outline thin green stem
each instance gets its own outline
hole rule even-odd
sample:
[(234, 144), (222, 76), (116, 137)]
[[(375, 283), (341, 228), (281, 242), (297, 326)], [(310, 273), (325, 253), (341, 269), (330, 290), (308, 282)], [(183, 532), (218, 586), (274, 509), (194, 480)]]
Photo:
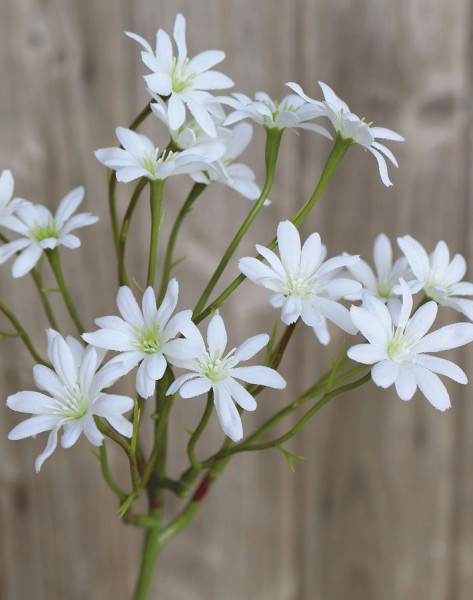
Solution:
[(121, 447), (124, 451), (129, 461), (130, 471), (133, 489), (136, 490), (139, 485), (139, 473), (135, 455), (133, 453), (129, 444), (118, 434), (105, 425), (99, 418), (95, 418), (95, 422), (100, 432), (107, 436)]
[(242, 452), (263, 450), (281, 445), (290, 439), (322, 408), (333, 398), (341, 394), (361, 386), (371, 379), (371, 371), (359, 379), (354, 382), (347, 384), (325, 394), (312, 408), (307, 411), (294, 427), (293, 427), (285, 434), (269, 442), (257, 444), (249, 444), (248, 441), (242, 444), (235, 446), (228, 451), (227, 456)]
[(133, 131), (137, 129), (142, 122), (152, 113), (151, 107), (151, 103), (148, 103), (142, 110), (130, 125), (129, 129), (133, 130)]
[(257, 215), (261, 209), (270, 192), (273, 183), (279, 148), (282, 135), (282, 130), (272, 129), (267, 129), (267, 134), (265, 154), (266, 170), (266, 180), (260, 196), (243, 222), (227, 249), (204, 291), (196, 304), (193, 314), (196, 316), (200, 314), (212, 292), (218, 282), (228, 263)]
[(160, 526), (156, 525), (146, 530), (142, 551), (140, 569), (133, 597), (133, 600), (148, 600), (152, 579), (154, 574), (157, 557), (162, 546), (159, 539)]
[(120, 285), (128, 285), (128, 277), (125, 265), (125, 254), (128, 232), (132, 217), (138, 201), (143, 190), (149, 180), (145, 178), (141, 178), (135, 188), (123, 220), (119, 235), (118, 252), (118, 276)]
[(193, 433), (187, 445), (187, 453), (192, 466), (197, 469), (201, 468), (202, 463), (197, 460), (195, 452), (195, 448), (198, 441), (208, 423), (213, 410), (214, 402), (213, 391), (211, 390), (208, 394), (205, 410), (197, 427)]
[(127, 496), (118, 486), (115, 482), (111, 474), (108, 462), (108, 457), (105, 443), (102, 443), (99, 450), (100, 452), (100, 457), (101, 469), (103, 477), (107, 484), (119, 499), (120, 503), (124, 501)]
[(164, 181), (160, 180), (150, 182), (150, 199), (151, 221), (151, 229), (149, 253), (148, 271), (147, 276), (147, 286), (154, 287), (154, 282), (156, 270), (157, 247), (158, 243), (159, 233), (161, 225), (161, 208), (163, 193)]
[(35, 361), (40, 364), (50, 367), (50, 363), (42, 358), (35, 348), (28, 334), (18, 319), (14, 314), (7, 306), (7, 305), (0, 300), (0, 309), (7, 318), (12, 324), (16, 330), (19, 336), (23, 341), (26, 347)]
[[(292, 217), (291, 222), (297, 226), (302, 222), (314, 207), (316, 203), (348, 149), (353, 142), (352, 140), (346, 140), (337, 135), (333, 149), (328, 157), (318, 183), (312, 195), (302, 208)], [(194, 322), (197, 324), (210, 315), (212, 311), (218, 309), (246, 278), (242, 273), (210, 304), (203, 311), (194, 311)], [(267, 246), (270, 249), (274, 249), (278, 243), (275, 237)], [(257, 255), (256, 260), (263, 260), (263, 255)]]
[(43, 288), (42, 282), (42, 278), (41, 267), (37, 269), (33, 269), (30, 271), (31, 275), (36, 287), (42, 304), (49, 323), (54, 330), (59, 331), (59, 327), (46, 294)]
[(85, 331), (77, 312), (73, 301), (64, 278), (61, 266), (59, 253), (57, 247), (52, 250), (48, 250), (46, 251), (48, 258), (62, 294), (69, 313), (80, 335)]
[[(43, 288), (42, 283), (42, 267), (43, 255), (39, 262), (37, 267), (32, 269), (30, 272), (31, 275), (38, 292), (41, 301), (47, 317), (51, 327), (57, 331), (59, 331), (59, 327), (55, 318), (48, 299), (46, 293)], [(5, 244), (10, 243), (9, 239), (0, 232), (0, 241)], [(19, 255), (20, 251), (15, 254)]]
[(178, 234), (181, 226), (187, 214), (190, 212), (195, 201), (207, 186), (206, 184), (199, 183), (195, 183), (177, 216), (175, 222), (171, 231), (165, 256), (162, 279), (158, 299), (158, 305), (162, 302), (167, 288), (173, 263), (173, 255)]

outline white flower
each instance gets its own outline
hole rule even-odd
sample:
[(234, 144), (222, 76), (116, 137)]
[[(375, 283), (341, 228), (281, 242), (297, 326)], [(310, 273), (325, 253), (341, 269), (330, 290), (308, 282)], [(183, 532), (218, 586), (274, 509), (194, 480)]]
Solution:
[(473, 319), (473, 301), (462, 297), (473, 295), (473, 283), (461, 281), (466, 271), (466, 262), (462, 255), (456, 254), (451, 261), (448, 247), (444, 241), (439, 241), (433, 253), (429, 256), (421, 244), (409, 235), (397, 239), (398, 243), (404, 253), (418, 284), (414, 291), (424, 289), (426, 295), (441, 305), (450, 307), (465, 315), (470, 319)]
[(214, 123), (210, 115), (208, 103), (215, 102), (212, 96), (207, 90), (218, 90), (230, 88), (234, 85), (232, 80), (220, 72), (209, 70), (224, 59), (226, 54), (222, 51), (212, 50), (201, 52), (191, 59), (187, 58), (187, 50), (185, 36), (186, 23), (182, 14), (177, 14), (174, 29), (174, 38), (178, 52), (177, 59), (173, 54), (172, 43), (167, 33), (161, 29), (158, 30), (156, 40), (156, 51), (154, 52), (148, 42), (134, 33), (126, 32), (128, 36), (140, 43), (144, 50), (141, 54), (143, 62), (154, 72), (144, 77), (150, 90), (165, 98), (169, 97), (168, 102), (170, 123), (172, 130), (177, 130), (186, 120), (186, 105), (197, 122), (206, 133), (212, 137), (216, 135)]
[[(258, 199), (261, 193), (261, 189), (255, 182), (256, 177), (254, 173), (246, 164), (240, 163), (235, 163), (234, 160), (246, 149), (252, 138), (253, 130), (252, 126), (246, 123), (240, 123), (234, 127), (230, 134), (229, 138), (225, 140), (226, 147), (226, 151), (219, 161), (214, 164), (215, 170), (207, 171), (195, 172), (191, 174), (192, 179), (197, 182), (207, 184), (214, 182), (219, 182), (230, 187), (238, 192), (243, 196), (251, 200)], [(270, 204), (270, 200), (266, 200), (264, 204)]]
[(196, 146), (214, 141), (224, 141), (231, 136), (231, 130), (221, 126), (225, 116), (222, 106), (216, 102), (208, 102), (207, 107), (215, 126), (216, 135), (213, 137), (209, 136), (199, 125), (195, 120), (185, 122), (177, 129), (173, 129), (171, 124), (168, 104), (162, 100), (160, 96), (152, 93), (153, 101), (150, 105), (153, 113), (166, 127), (176, 147), (181, 150), (188, 150)]
[(16, 209), (15, 216), (9, 217), (7, 224), (8, 228), (24, 236), (0, 247), (0, 264), (5, 263), (15, 252), (21, 252), (13, 264), (12, 271), (13, 277), (18, 278), (29, 272), (36, 264), (45, 249), (53, 249), (60, 245), (73, 249), (79, 247), (81, 243), (78, 237), (70, 233), (76, 229), (96, 223), (99, 218), (88, 213), (82, 213), (72, 216), (82, 202), (84, 195), (84, 187), (77, 187), (66, 195), (62, 200), (54, 216), (45, 206), (25, 203)]
[(435, 320), (438, 308), (437, 304), (431, 301), (423, 305), (410, 317), (413, 302), (411, 292), (405, 281), (400, 279), (403, 299), (401, 311), (397, 327), (394, 326), (390, 312), (383, 302), (370, 294), (364, 294), (363, 307), (351, 307), (352, 319), (369, 343), (352, 346), (347, 353), (351, 359), (364, 364), (373, 365), (371, 375), (375, 384), (386, 389), (394, 383), (399, 397), (403, 400), (410, 400), (418, 387), (432, 405), (442, 411), (450, 407), (450, 398), (444, 385), (436, 373), (446, 376), (459, 383), (467, 384), (467, 376), (456, 364), (448, 360), (427, 354), (459, 347), (473, 341), (473, 324), (461, 323), (446, 326), (426, 335)]
[(51, 431), (45, 449), (36, 459), (35, 468), (38, 473), (44, 462), (56, 448), (58, 432), (62, 426), (64, 431), (61, 441), (62, 447), (68, 448), (74, 445), (82, 431), (93, 446), (100, 446), (103, 438), (94, 421), (94, 416), (105, 418), (113, 428), (126, 437), (132, 437), (132, 424), (122, 415), (133, 408), (133, 400), (129, 397), (101, 392), (117, 381), (124, 374), (120, 364), (99, 366), (104, 355), (92, 347), (85, 348), (74, 338), (69, 337), (64, 340), (62, 336), (53, 330), (48, 330), (48, 356), (55, 370), (42, 365), (36, 365), (33, 370), (36, 386), (48, 394), (31, 391), (23, 391), (7, 397), (7, 406), (13, 410), (34, 415), (10, 430), (8, 437), (13, 440), (26, 438), (47, 431)]
[(257, 92), (254, 100), (242, 93), (233, 93), (231, 97), (218, 97), (219, 101), (230, 106), (236, 110), (224, 120), (224, 125), (231, 125), (243, 119), (249, 118), (269, 129), (277, 129), (282, 130), (288, 128), (294, 129), (299, 128), (314, 131), (332, 140), (330, 133), (323, 127), (313, 123), (306, 123), (310, 120), (324, 115), (323, 110), (302, 100), (299, 96), (292, 94), (285, 97), (279, 102), (272, 99), (264, 92)]
[(116, 134), (123, 148), (114, 147), (99, 149), (95, 151), (96, 158), (106, 166), (116, 171), (117, 180), (121, 182), (129, 182), (135, 179), (142, 177), (152, 180), (165, 180), (171, 176), (190, 173), (212, 168), (210, 163), (220, 158), (225, 153), (225, 145), (217, 141), (192, 147), (192, 149), (178, 152), (156, 148), (150, 138), (126, 128), (117, 127)]
[[(363, 286), (364, 290), (379, 298), (382, 301), (387, 304), (392, 315), (399, 315), (401, 304), (398, 288), (400, 278), (407, 279), (412, 279), (412, 275), (405, 257), (398, 258), (393, 265), (391, 241), (383, 232), (377, 236), (374, 245), (373, 254), (375, 271), (362, 259), (357, 263), (352, 265), (348, 265), (347, 268), (351, 273)], [(356, 297), (352, 297), (349, 299), (361, 299), (361, 293)]]
[(256, 245), (256, 250), (268, 261), (269, 267), (253, 257), (246, 257), (239, 260), (239, 269), (244, 275), (255, 283), (275, 292), (269, 302), (275, 307), (282, 307), (281, 320), (287, 324), (295, 323), (300, 316), (308, 326), (315, 327), (326, 340), (324, 317), (348, 333), (355, 334), (357, 331), (352, 322), (349, 311), (336, 301), (347, 295), (357, 293), (361, 288), (361, 284), (353, 279), (334, 276), (334, 271), (342, 267), (356, 263), (360, 257), (347, 255), (332, 258), (324, 262), (325, 252), (318, 233), (311, 234), (302, 247), (298, 230), (289, 220), (279, 223), (277, 236), (280, 258), (273, 252), (264, 246)]
[(9, 218), (20, 206), (29, 204), (27, 201), (19, 198), (13, 198), (14, 188), (14, 180), (10, 170), (4, 170), (0, 176), (0, 225), (8, 227)]
[(183, 398), (195, 397), (213, 390), (215, 408), (224, 433), (234, 441), (239, 441), (243, 436), (241, 418), (234, 402), (244, 409), (250, 411), (255, 410), (257, 405), (253, 396), (235, 379), (239, 379), (250, 384), (261, 385), (279, 389), (285, 388), (286, 382), (275, 370), (265, 366), (257, 366), (237, 367), (240, 362), (248, 360), (268, 344), (269, 337), (266, 333), (250, 337), (238, 347), (233, 349), (224, 356), (225, 349), (227, 345), (227, 334), (223, 320), (218, 313), (210, 320), (207, 332), (208, 351), (206, 350), (203, 338), (196, 326), (190, 320), (185, 328), (185, 334), (200, 345), (200, 354), (191, 361), (177, 361), (176, 365), (192, 371), (177, 378), (167, 391), (168, 396), (179, 391)]
[(337, 133), (344, 139), (350, 139), (359, 144), (374, 155), (378, 163), (381, 179), (387, 187), (392, 185), (388, 175), (385, 156), (397, 167), (397, 162), (391, 151), (385, 146), (376, 141), (376, 139), (384, 139), (394, 141), (405, 141), (403, 137), (389, 129), (381, 127), (373, 127), (363, 119), (350, 112), (348, 105), (337, 96), (329, 86), (319, 81), (325, 99), (322, 103), (307, 96), (298, 84), (291, 82), (286, 84), (306, 101), (313, 104), (321, 109), (325, 116), (329, 118)]
[(161, 305), (157, 309), (155, 293), (151, 287), (146, 288), (142, 301), (142, 310), (138, 305), (130, 289), (125, 286), (120, 288), (117, 297), (117, 305), (122, 318), (115, 316), (107, 316), (94, 320), (101, 329), (95, 332), (82, 334), (83, 339), (88, 343), (99, 348), (122, 352), (109, 362), (122, 364), (126, 374), (141, 362), (136, 375), (136, 390), (141, 397), (148, 398), (154, 393), (156, 381), (162, 378), (168, 362), (172, 364), (178, 359), (190, 359), (198, 354), (201, 347), (190, 339), (174, 339), (191, 319), (192, 310), (182, 311), (171, 317), (177, 305), (178, 297), (178, 282), (173, 278), (169, 283), (166, 294)]

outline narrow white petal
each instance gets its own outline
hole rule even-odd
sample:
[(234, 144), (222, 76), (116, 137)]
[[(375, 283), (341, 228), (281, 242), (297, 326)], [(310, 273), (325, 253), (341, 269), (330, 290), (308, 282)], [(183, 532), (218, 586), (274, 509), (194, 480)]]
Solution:
[(182, 384), (179, 392), (182, 398), (190, 398), (198, 396), (208, 392), (212, 388), (213, 382), (206, 378), (202, 377), (197, 377)]
[(374, 245), (373, 256), (376, 270), (379, 276), (387, 275), (392, 270), (392, 247), (389, 239), (383, 232), (377, 236)]
[(113, 394), (101, 394), (97, 400), (93, 403), (93, 414), (102, 417), (107, 418), (111, 416), (117, 416), (132, 410), (134, 406), (134, 402), (132, 398), (126, 396)]
[(436, 408), (441, 411), (447, 410), (451, 405), (448, 393), (444, 385), (440, 379), (436, 374), (425, 368), (420, 366), (413, 366), (413, 370), (417, 381), (418, 387), (430, 403)]
[(156, 381), (161, 379), (166, 369), (167, 363), (163, 355), (161, 354), (154, 354), (150, 355), (144, 359), (143, 363), (146, 367), (148, 377)]
[(169, 282), (164, 298), (159, 308), (156, 317), (156, 321), (160, 324), (161, 328), (166, 326), (171, 316), (177, 305), (178, 299), (179, 288), (177, 280), (173, 277)]
[(209, 51), (204, 51), (196, 55), (189, 61), (188, 68), (189, 72), (200, 73), (206, 71), (224, 60), (225, 56), (225, 52), (218, 50), (207, 50)]
[(374, 364), (383, 360), (387, 359), (387, 354), (385, 349), (371, 344), (359, 344), (348, 349), (347, 356), (354, 361), (364, 364)]
[(173, 92), (170, 97), (168, 103), (168, 108), (169, 124), (172, 130), (178, 130), (185, 121), (186, 112), (185, 110), (185, 106), (181, 98), (177, 93)]
[(65, 196), (60, 203), (56, 212), (55, 219), (59, 228), (61, 228), (66, 220), (68, 220), (77, 209), (81, 203), (84, 197), (85, 189), (81, 186), (74, 189)]
[(14, 278), (18, 278), (23, 276), (31, 270), (35, 266), (42, 254), (43, 250), (40, 245), (34, 243), (22, 251), (15, 261), (12, 268), (12, 274)]
[(38, 415), (29, 418), (20, 423), (9, 432), (8, 439), (15, 440), (23, 439), (27, 437), (31, 437), (44, 432), (55, 428), (62, 417), (54, 415)]
[(145, 325), (143, 315), (137, 302), (132, 293), (130, 288), (126, 286), (121, 286), (117, 295), (117, 306), (122, 318), (132, 326), (141, 330)]
[(122, 351), (134, 351), (137, 349), (136, 344), (136, 340), (128, 334), (118, 330), (110, 329), (102, 329), (95, 332), (85, 333), (81, 336), (88, 344), (109, 350)]
[(227, 389), (234, 401), (245, 410), (250, 411), (254, 411), (257, 407), (256, 401), (253, 397), (243, 386), (230, 377), (224, 381), (224, 385)]
[(299, 232), (295, 226), (289, 221), (283, 221), (278, 225), (277, 236), (279, 250), (282, 263), (287, 272), (294, 275), (299, 269), (301, 257), (301, 244)]
[(386, 388), (390, 387), (395, 381), (398, 375), (399, 371), (399, 364), (389, 359), (386, 359), (374, 365), (371, 371), (372, 381), (377, 385), (381, 387)]
[(214, 389), (214, 403), (221, 426), (225, 434), (235, 442), (241, 440), (243, 436), (243, 430), (240, 416), (236, 407), (229, 393), (224, 386), (216, 385)]
[(381, 321), (372, 313), (363, 308), (352, 306), (350, 312), (351, 317), (354, 324), (368, 341), (372, 344), (377, 346), (386, 348), (390, 338), (389, 337)]
[(467, 323), (456, 323), (441, 328), (425, 336), (419, 343), (416, 348), (416, 352), (436, 352), (450, 349), (460, 347), (473, 341), (473, 324)]
[(140, 365), (137, 371), (136, 378), (136, 389), (139, 395), (143, 398), (148, 398), (152, 396), (154, 392), (155, 388), (155, 380), (150, 378), (147, 373), (146, 365), (144, 360)]
[(187, 56), (186, 35), (186, 23), (185, 19), (180, 12), (176, 17), (173, 34), (174, 39), (176, 43), (178, 50), (178, 58), (180, 62), (183, 62)]
[(215, 138), (217, 134), (214, 123), (208, 111), (204, 105), (194, 100), (190, 100), (186, 103), (188, 107), (198, 124), (206, 134), (212, 138)]
[(155, 294), (153, 288), (149, 286), (145, 291), (142, 300), (142, 310), (145, 324), (148, 329), (152, 329), (156, 319), (157, 313), (156, 299)]
[(175, 379), (173, 383), (171, 384), (166, 393), (166, 395), (172, 395), (176, 393), (182, 385), (191, 379), (195, 378), (199, 375), (196, 373), (187, 373)]
[(247, 383), (266, 386), (276, 389), (284, 389), (286, 386), (286, 382), (278, 372), (268, 367), (262, 366), (249, 366), (247, 367), (238, 367), (234, 368), (229, 371), (229, 376), (245, 381)]
[(12, 256), (17, 252), (22, 250), (31, 244), (33, 242), (28, 238), (22, 238), (6, 244), (0, 245), (0, 264), (4, 263)]
[(95, 446), (99, 446), (102, 444), (104, 437), (98, 429), (96, 424), (92, 415), (87, 415), (84, 419), (83, 426), (83, 430), (85, 435), (91, 444)]
[(429, 301), (418, 309), (416, 311), (411, 318), (406, 329), (406, 341), (419, 340), (425, 335), (432, 325), (437, 315), (438, 307), (435, 302)]
[(384, 156), (371, 146), (367, 148), (375, 157), (378, 163), (379, 171), (381, 179), (384, 185), (388, 187), (393, 185), (389, 177), (386, 162)]
[(36, 458), (35, 465), (35, 469), (38, 474), (44, 462), (54, 451), (57, 445), (57, 440), (58, 428), (53, 428), (48, 438), (46, 446), (43, 452)]
[(117, 416), (109, 416), (105, 418), (113, 428), (119, 433), (127, 438), (131, 438), (133, 431), (133, 424), (129, 420), (120, 415)]
[(428, 255), (422, 245), (416, 240), (409, 235), (397, 239), (398, 243), (406, 258), (416, 278), (425, 283), (427, 282), (430, 270), (430, 264)]
[(332, 322), (344, 331), (354, 336), (358, 331), (350, 314), (349, 310), (337, 302), (334, 301), (327, 298), (315, 297), (311, 301), (314, 307), (327, 319)]
[(412, 294), (408, 286), (405, 281), (401, 277), (400, 281), (400, 285), (402, 296), (402, 305), (398, 321), (398, 327), (405, 327), (409, 319), (412, 310), (413, 304)]
[(413, 397), (417, 387), (417, 382), (412, 370), (406, 367), (400, 366), (398, 375), (395, 381), (395, 385), (396, 391), (401, 400), (407, 401)]
[(426, 355), (422, 354), (418, 354), (412, 359), (415, 363), (424, 367), (438, 374), (446, 376), (460, 384), (466, 384), (468, 381), (467, 377), (463, 370), (457, 365), (451, 361), (435, 356)]
[(235, 351), (234, 356), (239, 361), (245, 361), (250, 359), (268, 344), (270, 337), (266, 334), (259, 334), (245, 340)]
[(82, 424), (80, 420), (76, 420), (64, 424), (63, 429), (64, 431), (61, 440), (61, 446), (64, 448), (69, 448), (73, 446), (77, 441), (79, 437), (83, 430)]
[(217, 313), (211, 320), (208, 326), (207, 333), (207, 342), (209, 349), (211, 355), (219, 354), (221, 355), (225, 350), (227, 343), (227, 335), (224, 323), (222, 317)]

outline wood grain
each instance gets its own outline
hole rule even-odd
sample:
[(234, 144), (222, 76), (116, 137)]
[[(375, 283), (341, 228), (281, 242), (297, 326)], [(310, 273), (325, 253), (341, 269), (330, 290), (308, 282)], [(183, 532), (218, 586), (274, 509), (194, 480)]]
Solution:
[[(92, 328), (93, 318), (114, 311), (116, 281), (108, 227), (105, 178), (92, 150), (115, 143), (114, 127), (128, 124), (146, 102), (138, 47), (122, 33), (128, 29), (152, 40), (158, 26), (171, 31), (176, 12), (182, 11), (188, 20), (188, 46), (192, 54), (207, 48), (223, 48), (228, 56), (222, 69), (236, 81), (236, 89), (250, 94), (260, 88), (277, 97), (285, 95), (284, 81), (297, 80), (310, 95), (318, 96), (317, 79), (331, 84), (357, 113), (404, 134), (408, 142), (396, 152), (401, 168), (391, 170), (394, 187), (386, 190), (380, 181), (374, 158), (357, 147), (352, 148), (302, 232), (320, 231), (332, 255), (347, 250), (370, 259), (373, 239), (382, 230), (393, 238), (409, 232), (431, 249), (439, 238), (472, 261), (471, 227), (472, 5), (466, 0), (299, 0), (291, 2), (280, 0), (154, 0), (1, 0), (0, 7), (0, 167), (14, 171), (17, 195), (53, 207), (72, 186), (86, 185), (86, 208), (101, 217), (100, 224), (82, 234), (83, 250), (64, 254), (68, 277), (86, 323)], [(473, 457), (471, 392), (450, 385), (454, 408), (447, 414), (436, 413), (419, 394), (410, 404), (372, 386), (334, 400), (288, 447), (307, 458), (292, 475), (277, 452), (238, 456), (212, 490), (193, 526), (163, 551), (153, 597), (165, 600), (364, 600), (469, 600), (473, 594)], [(136, 574), (141, 534), (119, 523), (114, 499), (102, 481), (97, 464), (83, 440), (71, 451), (58, 450), (38, 477), (32, 467), (45, 439), (9, 442), (5, 435), (20, 418), (3, 407), (0, 422), (0, 598), (7, 600), (128, 600)], [(203, 289), (218, 256), (249, 208), (245, 200), (220, 186), (202, 197), (180, 240), (187, 258), (176, 270), (185, 307)], [(284, 137), (272, 207), (258, 220), (240, 254), (252, 251), (253, 244), (270, 239), (278, 221), (292, 215), (311, 193), (331, 145), (310, 133), (298, 138), (290, 133)], [(275, 315), (266, 308), (266, 294), (246, 284), (221, 313), (234, 323), (229, 334), (235, 342), (251, 334), (270, 329)], [(297, 391), (301, 390), (330, 363), (309, 332), (302, 331), (282, 369)], [(24, 317), (38, 346), (44, 349), (44, 320), (39, 306), (30, 304), (34, 290), (27, 278), (13, 282), (7, 265), (0, 270), (1, 296)], [(1, 347), (0, 397), (32, 387), (31, 360), (16, 339)], [(183, 464), (184, 425), (193, 427), (205, 401), (179, 401), (172, 423), (170, 467), (177, 472)], [(128, 265), (142, 280), (147, 250), (148, 215), (143, 209), (133, 224)], [(263, 395), (256, 413), (243, 417), (246, 432), (285, 401), (282, 396)], [(170, 182), (166, 220), (171, 223), (190, 184)], [(263, 178), (263, 133), (255, 131), (255, 143), (246, 158)], [(222, 439), (215, 418), (201, 447), (206, 453)], [(454, 353), (471, 377), (472, 350)], [(126, 476), (122, 455), (112, 452), (112, 470)], [(73, 332), (59, 298), (53, 302)], [(335, 354), (343, 338), (335, 333), (331, 348)], [(234, 260), (222, 287), (236, 272)], [(128, 190), (120, 195), (120, 211), (125, 205)], [(169, 499), (170, 513), (178, 509), (175, 500)]]

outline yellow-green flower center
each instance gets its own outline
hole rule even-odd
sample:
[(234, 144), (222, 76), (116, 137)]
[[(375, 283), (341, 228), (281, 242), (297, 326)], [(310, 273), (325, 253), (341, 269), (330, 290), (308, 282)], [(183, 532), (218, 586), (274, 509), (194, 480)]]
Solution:
[(139, 349), (147, 354), (154, 354), (159, 352), (161, 347), (161, 343), (159, 339), (159, 333), (160, 327), (156, 322), (151, 329), (144, 327), (140, 330), (137, 326), (134, 329), (137, 334), (139, 338), (138, 343)]
[(56, 221), (51, 217), (46, 224), (42, 223), (35, 223), (34, 227), (30, 231), (31, 235), (35, 238), (38, 243), (45, 239), (52, 238), (58, 238), (58, 234)]
[(172, 91), (178, 93), (192, 86), (192, 82), (195, 76), (195, 72), (188, 72), (187, 70), (189, 59), (187, 58), (181, 63), (173, 56), (173, 62), (170, 74), (172, 82)]

